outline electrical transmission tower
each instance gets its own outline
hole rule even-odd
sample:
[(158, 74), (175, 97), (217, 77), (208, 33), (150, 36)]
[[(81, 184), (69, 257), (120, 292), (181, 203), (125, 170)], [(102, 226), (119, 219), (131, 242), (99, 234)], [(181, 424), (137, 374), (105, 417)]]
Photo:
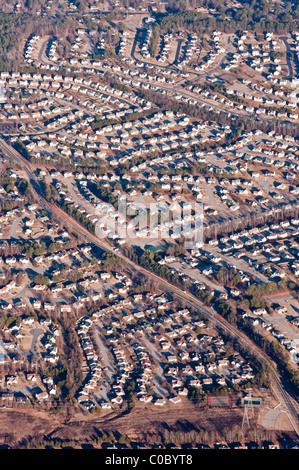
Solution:
[(244, 410), (242, 424), (242, 431), (243, 431), (250, 426), (249, 422), (248, 409), (248, 405), (246, 404), (245, 403)]
[(249, 392), (249, 395), (244, 399), (248, 402), (246, 403), (245, 401), (244, 410), (242, 424), (242, 431), (244, 431), (246, 427), (248, 428), (250, 427), (249, 416), (253, 419), (254, 411), (252, 400), (251, 392)]

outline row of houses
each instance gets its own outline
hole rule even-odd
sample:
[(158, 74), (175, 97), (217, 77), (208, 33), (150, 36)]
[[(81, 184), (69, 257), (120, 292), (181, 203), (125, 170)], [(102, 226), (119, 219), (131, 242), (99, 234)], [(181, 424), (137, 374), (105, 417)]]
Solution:
[(86, 375), (83, 384), (77, 391), (77, 398), (79, 402), (88, 409), (90, 410), (95, 406), (94, 402), (89, 399), (90, 394), (95, 391), (102, 377), (102, 370), (103, 368), (100, 362), (100, 359), (96, 353), (90, 334), (90, 328), (95, 321), (101, 317), (101, 312), (94, 312), (91, 317), (82, 317), (77, 320), (77, 332), (82, 350), (85, 357), (86, 367)]

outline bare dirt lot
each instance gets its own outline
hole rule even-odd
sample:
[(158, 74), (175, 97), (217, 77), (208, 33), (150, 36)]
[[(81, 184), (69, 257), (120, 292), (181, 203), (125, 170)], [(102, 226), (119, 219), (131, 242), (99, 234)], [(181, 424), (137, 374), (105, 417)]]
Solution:
[[(188, 439), (193, 432), (197, 436), (196, 440), (203, 438), (209, 441), (224, 440), (231, 442), (242, 437), (242, 426), (243, 412), (242, 408), (203, 409), (191, 404), (188, 408), (171, 406), (160, 409), (147, 408), (136, 403), (134, 409), (129, 413), (125, 412), (104, 411), (92, 414), (73, 407), (67, 410), (62, 410), (58, 413), (43, 411), (15, 409), (14, 410), (0, 409), (0, 415), (1, 423), (0, 444), (8, 444), (13, 448), (26, 447), (32, 447), (45, 438), (80, 444), (101, 438), (103, 433), (129, 436), (132, 441), (145, 442), (152, 444), (163, 442), (164, 438), (178, 433)], [(251, 422), (250, 429), (245, 430), (247, 435), (251, 437), (250, 432), (258, 432), (262, 439), (268, 436), (269, 431), (256, 424), (258, 415)], [(287, 430), (286, 422), (282, 429)]]
[(49, 412), (28, 411), (24, 412), (16, 410), (0, 410), (1, 424), (0, 443), (8, 444), (15, 448), (19, 447), (25, 440), (30, 441), (32, 437), (42, 439), (46, 436), (52, 439), (72, 440), (84, 442), (101, 436), (103, 432), (107, 433), (116, 432), (124, 434), (137, 441), (159, 442), (165, 431), (172, 429), (184, 432), (193, 430), (198, 431), (204, 427), (210, 428), (215, 433), (220, 435), (227, 429), (242, 422), (242, 412), (238, 410), (211, 410), (204, 414), (194, 407), (190, 413), (183, 409), (163, 410), (144, 410), (142, 414), (137, 408), (129, 414), (117, 415), (113, 412), (106, 414), (75, 413), (71, 418), (67, 412), (56, 414)]

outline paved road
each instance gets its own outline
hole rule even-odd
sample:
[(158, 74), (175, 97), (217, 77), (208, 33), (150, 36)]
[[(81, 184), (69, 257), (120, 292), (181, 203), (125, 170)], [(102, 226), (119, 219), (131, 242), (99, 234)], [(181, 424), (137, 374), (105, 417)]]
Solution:
[(34, 328), (29, 331), (29, 332), (32, 336), (32, 341), (31, 346), (29, 352), (31, 356), (37, 355), (38, 353), (37, 347), (38, 339), (44, 332), (44, 330), (39, 328)]
[(49, 41), (49, 38), (42, 43), (42, 44), (37, 56), (37, 60), (41, 63), (45, 63), (51, 65), (53, 64), (48, 60), (48, 59), (44, 57), (45, 51)]
[[(141, 59), (137, 59), (135, 56), (136, 47), (138, 43), (141, 32), (139, 29), (137, 29), (135, 37), (133, 41), (132, 48), (130, 54), (132, 58), (132, 59), (145, 65), (153, 65), (149, 62)], [(173, 65), (176, 64), (179, 58), (182, 42), (183, 44), (184, 40), (185, 39), (179, 38), (177, 40), (177, 47), (175, 55), (175, 58), (172, 64), (165, 65), (159, 64), (157, 64), (157, 67), (164, 69), (174, 68)]]
[(264, 275), (260, 273), (253, 268), (249, 267), (247, 263), (241, 259), (224, 254), (217, 249), (217, 247), (206, 247), (205, 250), (216, 255), (217, 257), (218, 253), (222, 260), (226, 261), (229, 265), (236, 266), (237, 269), (250, 274), (252, 275), (254, 279), (258, 280), (260, 282), (268, 282), (268, 278)]
[(185, 274), (198, 281), (204, 283), (208, 285), (213, 289), (220, 292), (224, 292), (226, 291), (224, 287), (220, 285), (215, 283), (210, 279), (205, 276), (199, 269), (190, 267), (189, 265), (184, 265), (184, 263), (180, 261), (175, 261), (177, 262), (170, 263), (168, 267), (176, 269), (179, 272), (185, 273)]
[(24, 217), (19, 217), (15, 219), (11, 227), (10, 238), (15, 238), (16, 236), (16, 232), (18, 228), (20, 222), (23, 218)]
[[(212, 108), (216, 112), (228, 114), (230, 116), (237, 116), (260, 120), (269, 120), (269, 116), (265, 115), (260, 115), (257, 117), (252, 113), (245, 112), (241, 110), (240, 111), (232, 107), (225, 108), (223, 104), (219, 105), (214, 102), (198, 96), (181, 88), (179, 84), (168, 86), (166, 82), (164, 85), (159, 84), (158, 88), (162, 90), (172, 91), (176, 91), (184, 97), (193, 99), (202, 104)], [(227, 56), (225, 52), (219, 63), (214, 67), (202, 72), (196, 72), (190, 71), (188, 81), (193, 80), (202, 76), (211, 75), (217, 71)], [(135, 58), (135, 51), (137, 43), (137, 32), (133, 42), (133, 43), (130, 55), (135, 60), (146, 65), (150, 63)], [(159, 68), (163, 69), (172, 69), (177, 70), (173, 63), (168, 65), (159, 65)], [(233, 49), (230, 36), (228, 36), (227, 51), (232, 51)], [(44, 43), (38, 54), (39, 60), (42, 62), (41, 58), (46, 44)], [(139, 81), (148, 83), (148, 80), (139, 78)], [(180, 48), (180, 40), (178, 40), (178, 48)], [(121, 76), (121, 74), (115, 73), (116, 76)]]
[(161, 383), (164, 374), (163, 369), (161, 365), (162, 355), (158, 352), (156, 347), (151, 343), (145, 335), (143, 335), (142, 340), (144, 343), (146, 347), (150, 352), (151, 354), (158, 363), (158, 365), (156, 373), (154, 380), (154, 384), (156, 392), (160, 395), (164, 397), (168, 396), (169, 395), (168, 391), (163, 388), (160, 383)]
[(90, 214), (96, 215), (96, 210), (94, 206), (87, 201), (78, 191), (74, 182), (68, 181), (67, 182), (68, 189), (75, 202), (79, 204), (81, 206), (88, 211), (89, 215)]
[(180, 38), (178, 38), (177, 41), (177, 46), (174, 62), (175, 65), (178, 62), (179, 58), (182, 45), (182, 44), (184, 41), (184, 39)]
[(290, 49), (290, 45), (288, 43), (287, 39), (289, 39), (285, 36), (283, 36), (279, 38), (284, 42), (286, 49), (286, 58), (287, 64), (289, 71), (289, 76), (285, 78), (287, 78), (292, 79), (294, 76), (292, 62), (292, 58), (291, 60), (292, 54)]
[(106, 400), (108, 400), (107, 394), (109, 386), (110, 385), (112, 376), (116, 373), (116, 369), (115, 369), (113, 360), (109, 357), (110, 353), (107, 349), (100, 336), (101, 331), (101, 327), (97, 327), (96, 336), (96, 340), (98, 347), (99, 347), (102, 358), (102, 363), (100, 364), (104, 367), (107, 367), (106, 373), (107, 379), (104, 384), (99, 390), (96, 394), (97, 399), (98, 398), (102, 398)]
[[(275, 386), (275, 390), (280, 401), (285, 407), (287, 411), (294, 428), (295, 432), (299, 435), (298, 397), (294, 397), (287, 391), (287, 387), (277, 371), (276, 366), (263, 351), (260, 350), (252, 341), (233, 326), (227, 322), (211, 307), (204, 306), (200, 301), (187, 291), (183, 291), (162, 278), (136, 264), (120, 253), (118, 255), (124, 260), (126, 264), (133, 272), (142, 273), (148, 278), (156, 281), (161, 288), (186, 304), (186, 306), (191, 306), (199, 312), (204, 314), (208, 319), (213, 321), (217, 327), (222, 329), (233, 338), (234, 338), (253, 355), (259, 360), (263, 362), (267, 362), (272, 379)], [(105, 251), (114, 251), (114, 248), (107, 242), (94, 236), (78, 223), (59, 208), (48, 202), (41, 195), (41, 191), (38, 180), (33, 172), (32, 165), (10, 146), (0, 139), (0, 149), (7, 155), (15, 160), (23, 167), (33, 184), (33, 192), (43, 208), (61, 220), (88, 243), (94, 244), (96, 246)]]

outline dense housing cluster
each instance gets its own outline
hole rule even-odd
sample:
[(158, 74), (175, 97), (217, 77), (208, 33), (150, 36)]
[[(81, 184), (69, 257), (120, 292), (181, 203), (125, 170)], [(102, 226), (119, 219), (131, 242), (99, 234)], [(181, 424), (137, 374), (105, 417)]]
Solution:
[[(252, 392), (259, 407), (274, 408), (271, 385), (275, 372), (275, 383), (281, 393), (280, 375), (295, 397), (299, 391), (298, 352), (298, 278), (299, 274), (298, 133), (298, 11), (293, 4), (282, 5), (255, 1), (212, 5), (202, 0), (190, 0), (185, 12), (180, 2), (128, 1), (46, 1), (0, 6), (1, 90), (0, 109), (0, 346), (0, 406), (55, 410), (75, 408), (77, 413), (106, 413), (187, 410), (195, 408), (206, 412), (218, 402), (238, 411)], [(187, 245), (200, 221), (200, 236)], [(284, 394), (285, 409), (296, 416)], [(5, 28), (7, 41), (1, 39)]]

